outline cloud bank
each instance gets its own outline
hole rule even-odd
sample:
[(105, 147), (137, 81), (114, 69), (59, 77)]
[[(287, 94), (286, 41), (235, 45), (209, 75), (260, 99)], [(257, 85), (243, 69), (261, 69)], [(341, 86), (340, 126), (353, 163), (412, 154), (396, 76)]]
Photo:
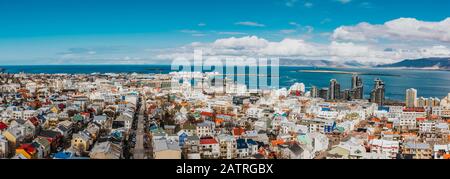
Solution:
[(450, 18), (437, 22), (428, 22), (410, 18), (400, 18), (381, 24), (371, 24), (363, 22), (353, 26), (342, 26), (335, 29), (331, 34), (328, 42), (316, 43), (308, 39), (294, 38), (287, 38), (277, 41), (271, 41), (267, 39), (256, 36), (234, 37), (219, 39), (209, 43), (202, 43), (196, 42), (179, 48), (168, 50), (171, 52), (158, 54), (157, 58), (166, 58), (172, 59), (177, 57), (192, 58), (192, 54), (195, 49), (202, 49), (205, 56), (225, 57), (232, 56), (257, 57), (274, 57), (311, 60), (315, 59), (326, 60), (348, 60), (357, 61), (363, 63), (390, 63), (405, 59), (410, 59), (430, 57), (450, 57)]

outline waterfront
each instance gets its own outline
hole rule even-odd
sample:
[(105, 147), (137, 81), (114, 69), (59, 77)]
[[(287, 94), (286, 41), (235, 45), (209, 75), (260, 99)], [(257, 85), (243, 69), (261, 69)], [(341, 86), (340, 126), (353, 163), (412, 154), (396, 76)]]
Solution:
[[(375, 78), (381, 78), (386, 84), (386, 98), (394, 100), (404, 100), (405, 90), (409, 88), (414, 88), (419, 90), (419, 96), (430, 97), (436, 97), (441, 98), (447, 95), (450, 90), (450, 71), (418, 70), (386, 69), (368, 69), (364, 68), (358, 69), (315, 68), (311, 67), (292, 67), (280, 66), (280, 87), (288, 87), (298, 82), (304, 83), (308, 89), (313, 85), (320, 87), (328, 87), (330, 79), (337, 79), (341, 84), (343, 89), (350, 88), (350, 82), (352, 73), (359, 73), (363, 80), (364, 84), (365, 97), (368, 98), (369, 93), (373, 86), (373, 82)], [(103, 73), (129, 73), (166, 74), (172, 71), (170, 65), (37, 65), (35, 66), (0, 66), (6, 73), (20, 73), (20, 72), (37, 74), (42, 73), (55, 74), (59, 73), (78, 74)], [(311, 70), (336, 71), (346, 73), (311, 73)]]

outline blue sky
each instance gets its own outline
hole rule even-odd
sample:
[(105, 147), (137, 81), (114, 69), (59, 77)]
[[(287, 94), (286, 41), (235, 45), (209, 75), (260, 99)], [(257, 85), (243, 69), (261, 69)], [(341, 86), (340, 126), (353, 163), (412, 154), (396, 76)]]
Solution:
[[(412, 18), (426, 22), (439, 22), (450, 17), (450, 2), (445, 0), (294, 0), (136, 0), (1, 0), (0, 4), (0, 62), (7, 64), (65, 63), (64, 59), (71, 59), (63, 56), (72, 53), (87, 53), (88, 57), (84, 57), (80, 63), (88, 63), (90, 57), (97, 60), (106, 59), (151, 59), (155, 51), (159, 52), (163, 49), (170, 49), (175, 52), (177, 48), (194, 42), (211, 43), (218, 39), (223, 39), (234, 37), (256, 36), (267, 41), (279, 42), (287, 38), (302, 39), (312, 43), (331, 44), (329, 35), (342, 26), (353, 26), (362, 22), (373, 24), (380, 24), (403, 17)], [(432, 46), (448, 47), (447, 40), (435, 42)], [(72, 59), (71, 63), (76, 63), (78, 56)]]

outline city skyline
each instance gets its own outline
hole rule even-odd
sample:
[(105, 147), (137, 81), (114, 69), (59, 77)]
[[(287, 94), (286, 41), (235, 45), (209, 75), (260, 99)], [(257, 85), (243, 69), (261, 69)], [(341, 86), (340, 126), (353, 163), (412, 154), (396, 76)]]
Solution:
[(139, 64), (158, 63), (179, 57), (191, 57), (194, 49), (204, 49), (207, 56), (250, 56), (279, 57), (291, 59), (331, 60), (335, 61), (354, 60), (363, 63), (388, 63), (405, 59), (415, 59), (423, 57), (450, 57), (450, 15), (446, 9), (449, 5), (448, 1), (440, 0), (411, 3), (401, 0), (397, 1), (349, 0), (305, 0), (219, 1), (210, 2), (200, 0), (188, 1), (155, 1), (149, 2), (137, 0), (129, 1), (61, 1), (47, 0), (36, 2), (23, 0), (15, 1), (1, 1), (0, 10), (0, 20), (2, 24), (0, 31), (0, 63), (12, 65), (43, 64)]

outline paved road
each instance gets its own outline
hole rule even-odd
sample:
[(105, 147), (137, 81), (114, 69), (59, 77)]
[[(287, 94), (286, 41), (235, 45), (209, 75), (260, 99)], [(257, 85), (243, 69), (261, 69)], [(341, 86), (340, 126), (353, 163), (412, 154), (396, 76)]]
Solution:
[(136, 135), (136, 144), (135, 146), (133, 158), (136, 159), (143, 159), (145, 158), (144, 139), (145, 132), (144, 131), (144, 110), (145, 110), (144, 106), (142, 106), (139, 112), (138, 117), (138, 121)]

